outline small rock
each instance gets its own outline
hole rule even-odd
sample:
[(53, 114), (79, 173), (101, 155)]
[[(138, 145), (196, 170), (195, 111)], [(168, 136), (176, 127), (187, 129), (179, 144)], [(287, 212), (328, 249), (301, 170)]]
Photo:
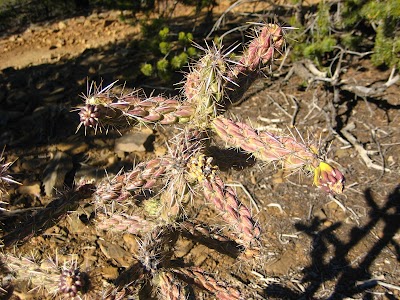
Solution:
[(120, 138), (116, 139), (115, 142), (115, 146), (114, 148), (115, 152), (145, 152), (146, 150), (144, 144), (151, 134), (153, 134), (153, 130), (147, 129), (141, 132), (135, 132), (127, 133)]
[(292, 251), (287, 251), (282, 254), (278, 260), (267, 264), (264, 268), (268, 271), (267, 272), (278, 275), (287, 275), (292, 268), (296, 266), (297, 257), (295, 253)]
[(109, 17), (109, 12), (107, 11), (103, 12), (98, 13), (98, 18), (101, 19), (105, 19)]
[(122, 15), (122, 11), (118, 10), (113, 10), (115, 11), (108, 11), (108, 17), (111, 19), (116, 19)]
[(56, 234), (60, 234), (60, 232), (61, 230), (59, 226), (54, 226), (52, 227), (51, 227), (46, 230), (45, 230), (44, 234), (47, 235)]
[(134, 235), (127, 233), (123, 235), (123, 237), (124, 243), (129, 250), (131, 254), (137, 254), (138, 252), (138, 248), (139, 246), (137, 241), (137, 237), (134, 236)]
[(42, 55), (40, 59), (41, 62), (47, 62), (51, 60), (51, 55), (52, 57), (51, 53), (47, 53), (43, 55)]
[(177, 258), (181, 258), (187, 255), (193, 247), (193, 245), (194, 245), (192, 241), (184, 239), (180, 239), (182, 240), (178, 240), (175, 246), (175, 249), (174, 254)]
[(24, 184), (19, 187), (18, 188), (17, 190), (20, 194), (25, 195), (32, 195), (39, 198), (40, 196), (41, 191), (40, 184), (39, 182), (33, 182), (29, 184)]
[(79, 16), (81, 17), (77, 17), (75, 20), (77, 24), (83, 24), (85, 22), (86, 18), (83, 16)]
[(132, 254), (127, 251), (126, 251), (121, 247), (118, 245), (105, 241), (98, 241), (98, 243), (102, 252), (107, 258), (113, 260), (117, 266), (128, 267), (132, 264), (133, 260)]
[(314, 219), (315, 218), (319, 218), (317, 219), (325, 221), (327, 218), (327, 216), (325, 212), (323, 212), (325, 211), (321, 209), (317, 211), (313, 214)]
[(65, 22), (61, 21), (58, 23), (58, 29), (61, 30), (65, 29), (67, 26)]
[(95, 12), (96, 13), (93, 13), (87, 17), (87, 19), (94, 20), (99, 19), (99, 13)]
[(107, 164), (108, 166), (112, 166), (116, 164), (118, 162), (117, 157), (113, 155), (114, 156), (109, 156), (107, 159)]
[(284, 170), (279, 169), (272, 177), (272, 182), (276, 184), (280, 184), (284, 182)]
[(56, 44), (57, 49), (58, 48), (61, 48), (66, 45), (66, 40), (64, 39), (59, 39)]
[(115, 152), (115, 153), (117, 157), (118, 158), (122, 160), (126, 159), (125, 158), (125, 152), (121, 151), (119, 151)]
[(154, 153), (156, 157), (160, 157), (164, 156), (167, 152), (168, 151), (167, 147), (166, 147), (162, 145), (157, 145), (155, 148)]
[(350, 153), (349, 149), (338, 149), (337, 151), (336, 149), (335, 156), (335, 157), (340, 158), (342, 158), (349, 157)]
[(62, 55), (58, 54), (52, 53), (50, 57), (51, 60), (60, 60), (61, 56)]
[(194, 266), (201, 266), (209, 256), (209, 248), (203, 245), (198, 245), (197, 247), (193, 248), (191, 252), (196, 252), (196, 255), (194, 255), (195, 258), (193, 262)]
[(104, 278), (108, 280), (113, 280), (117, 278), (119, 274), (118, 271), (118, 269), (116, 267), (108, 266), (106, 267), (101, 268), (101, 273)]
[(45, 177), (44, 175), (43, 183), (45, 188), (45, 192), (47, 196), (54, 195), (57, 189), (62, 189), (64, 185), (65, 175), (73, 168), (72, 160), (70, 156), (62, 152), (57, 152), (47, 166), (44, 171)]
[(83, 23), (84, 28), (85, 27), (87, 27), (91, 26), (91, 20), (90, 19), (86, 19)]
[(84, 142), (69, 142), (71, 143), (66, 142), (65, 143), (61, 143), (56, 145), (56, 149), (62, 152), (67, 152), (71, 154), (71, 155), (75, 155), (86, 152), (88, 150), (89, 146)]
[(88, 231), (88, 227), (80, 220), (78, 216), (75, 215), (68, 218), (68, 222), (70, 226), (69, 229), (71, 233), (80, 234), (84, 233)]
[(91, 74), (96, 74), (97, 72), (96, 68), (94, 68), (93, 66), (89, 68), (88, 73)]
[(82, 265), (89, 269), (93, 269), (97, 260), (97, 256), (95, 254), (96, 247), (86, 247), (83, 256), (83, 261)]

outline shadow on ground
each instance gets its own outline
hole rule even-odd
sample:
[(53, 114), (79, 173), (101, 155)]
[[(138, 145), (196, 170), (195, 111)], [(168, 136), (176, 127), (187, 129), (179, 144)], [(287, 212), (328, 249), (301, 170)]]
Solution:
[[(393, 238), (400, 228), (400, 185), (391, 192), (382, 208), (377, 204), (370, 190), (366, 190), (364, 194), (365, 202), (369, 209), (369, 220), (363, 227), (352, 227), (347, 242), (343, 242), (343, 238), (334, 233), (343, 225), (339, 222), (321, 230), (322, 220), (316, 217), (308, 223), (299, 223), (295, 225), (299, 231), (303, 232), (312, 239), (311, 264), (304, 268), (301, 282), (308, 285), (304, 292), (299, 293), (281, 286), (272, 284), (264, 290), (265, 297), (275, 296), (285, 299), (316, 299), (316, 294), (328, 281), (335, 280), (335, 285), (333, 292), (324, 299), (348, 299), (348, 297), (358, 297), (362, 294), (362, 299), (375, 299), (374, 294), (367, 291), (378, 284), (378, 280), (374, 279), (374, 275), (370, 270), (376, 259), (385, 248), (396, 256), (398, 262), (400, 262), (400, 245)], [(363, 242), (379, 222), (383, 222), (382, 236), (377, 237), (376, 241), (369, 249), (365, 249), (365, 253), (358, 262), (351, 261), (348, 255), (352, 249)], [(398, 299), (389, 291), (384, 295), (389, 299)]]

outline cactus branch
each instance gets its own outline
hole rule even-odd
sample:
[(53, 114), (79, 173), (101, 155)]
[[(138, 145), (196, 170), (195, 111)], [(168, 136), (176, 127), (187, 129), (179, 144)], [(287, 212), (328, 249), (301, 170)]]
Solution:
[(238, 236), (234, 239), (246, 247), (253, 245), (258, 239), (261, 233), (260, 228), (257, 223), (253, 220), (250, 212), (247, 207), (240, 202), (235, 192), (232, 188), (225, 185), (216, 166), (212, 165), (212, 158), (202, 155), (193, 158), (189, 167), (190, 173), (202, 186), (205, 198), (209, 201), (214, 204), (215, 208), (221, 213), (224, 220), (231, 225), (234, 230), (237, 230)]
[(207, 275), (201, 268), (195, 267), (184, 268), (174, 269), (173, 272), (178, 277), (184, 281), (189, 283), (194, 284), (203, 289), (215, 295), (217, 299), (226, 300), (236, 300), (245, 299), (239, 289), (232, 287), (221, 281), (217, 281), (215, 278), (210, 275)]
[[(296, 140), (292, 137), (286, 137), (276, 136), (268, 132), (259, 132), (247, 124), (220, 117), (213, 120), (213, 129), (229, 146), (242, 149), (251, 154), (256, 158), (269, 163), (275, 163), (279, 162), (287, 169), (303, 169), (313, 171), (315, 175), (314, 184), (326, 191), (337, 193), (341, 193), (343, 189), (344, 178), (340, 171), (330, 166), (326, 163), (321, 165), (321, 160), (316, 153), (316, 147), (311, 145), (306, 145)], [(327, 171), (335, 173), (330, 177), (336, 177), (335, 181), (331, 178), (325, 179), (327, 172), (325, 172), (327, 164), (331, 169)]]

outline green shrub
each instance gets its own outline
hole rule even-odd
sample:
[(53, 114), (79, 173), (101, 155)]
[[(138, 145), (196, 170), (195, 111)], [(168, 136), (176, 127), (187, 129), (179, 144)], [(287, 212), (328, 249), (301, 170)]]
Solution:
[(168, 42), (163, 41), (159, 43), (159, 49), (161, 53), (161, 54), (166, 55), (171, 51), (171, 44)]
[(153, 66), (151, 64), (147, 63), (143, 63), (141, 66), (140, 70), (144, 75), (150, 77), (148, 76), (152, 76), (153, 72)]
[[(400, 28), (400, 0), (394, 0), (380, 1), (372, 0), (346, 0), (340, 10), (335, 3), (330, 3), (326, 1), (320, 1), (317, 8), (316, 18), (311, 20), (309, 24), (302, 24), (295, 16), (290, 19), (290, 24), (299, 29), (290, 33), (290, 38), (297, 41), (292, 52), (292, 58), (297, 60), (303, 57), (314, 59), (314, 62), (320, 65), (324, 64), (324, 59), (334, 55), (335, 46), (340, 46), (343, 48), (358, 51), (366, 51), (373, 50), (372, 61), (376, 66), (383, 65), (400, 69), (400, 40), (399, 36)], [(371, 34), (374, 39), (372, 45), (370, 41)]]
[(160, 72), (164, 72), (164, 73), (168, 71), (169, 63), (170, 62), (166, 59), (165, 58), (158, 60), (156, 66), (157, 64), (157, 70)]
[[(140, 70), (143, 75), (157, 77), (164, 81), (168, 81), (172, 78), (172, 74), (176, 71), (184, 67), (188, 62), (190, 57), (195, 57), (197, 53), (196, 49), (190, 45), (194, 39), (193, 34), (189, 32), (185, 32), (181, 31), (176, 34), (166, 25), (164, 20), (159, 19), (155, 19), (150, 22), (142, 23), (142, 30), (144, 38), (140, 43), (140, 48), (147, 58), (147, 63), (142, 65)], [(155, 27), (162, 28), (162, 29), (158, 31), (158, 35), (151, 34), (152, 30), (154, 32)]]
[(159, 36), (162, 41), (166, 41), (168, 37), (169, 33), (169, 29), (168, 27), (164, 27), (163, 29), (159, 31)]

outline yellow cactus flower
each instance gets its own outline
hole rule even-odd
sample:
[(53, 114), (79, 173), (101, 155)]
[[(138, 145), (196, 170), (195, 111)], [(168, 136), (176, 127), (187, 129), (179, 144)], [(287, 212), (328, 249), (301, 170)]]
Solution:
[(344, 184), (344, 177), (342, 173), (337, 169), (325, 162), (320, 162), (318, 167), (314, 169), (314, 183), (316, 186), (329, 193), (333, 193), (340, 194), (343, 192)]

